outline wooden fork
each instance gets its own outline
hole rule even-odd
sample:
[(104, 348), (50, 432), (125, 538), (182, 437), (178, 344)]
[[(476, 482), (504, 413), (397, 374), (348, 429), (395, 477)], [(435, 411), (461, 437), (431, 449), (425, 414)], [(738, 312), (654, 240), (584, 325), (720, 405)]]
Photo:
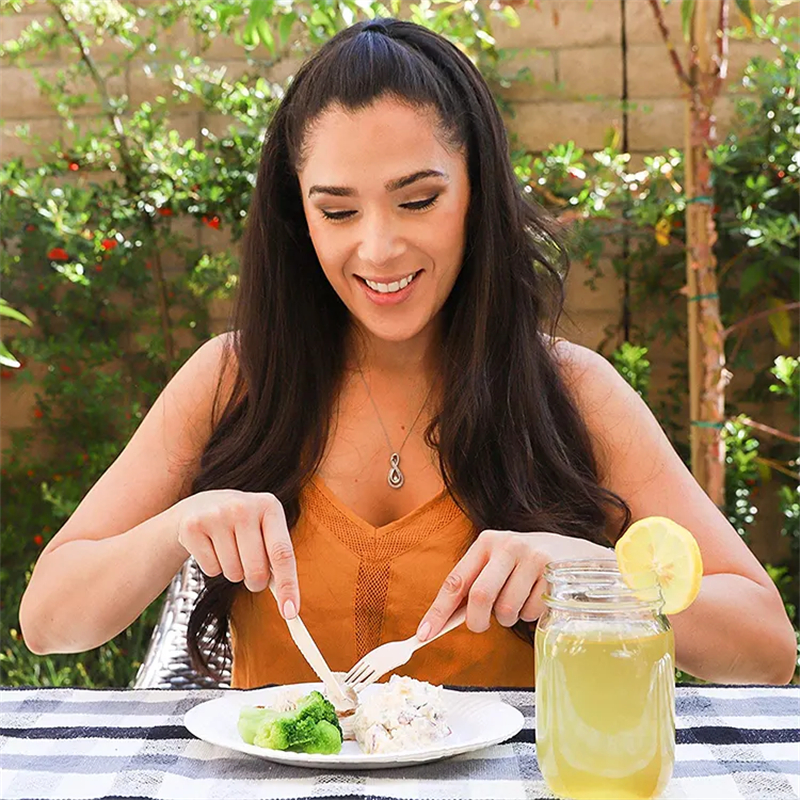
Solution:
[(383, 644), (368, 653), (354, 665), (344, 678), (344, 683), (358, 692), (376, 681), (388, 672), (408, 662), (414, 652), (418, 649), (428, 644), (461, 625), (466, 620), (466, 605), (455, 611), (439, 633), (425, 641), (420, 641), (415, 635), (405, 640), (396, 641)]

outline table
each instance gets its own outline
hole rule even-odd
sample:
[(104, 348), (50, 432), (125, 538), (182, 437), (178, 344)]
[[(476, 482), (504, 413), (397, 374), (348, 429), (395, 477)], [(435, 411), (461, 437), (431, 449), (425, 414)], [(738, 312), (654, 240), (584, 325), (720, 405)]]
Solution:
[[(288, 767), (211, 745), (195, 738), (182, 726), (183, 715), (194, 705), (220, 696), (225, 690), (108, 690), (1, 688), (0, 693), (0, 795), (4, 798), (171, 798), (272, 798), (414, 798), (436, 800), (500, 800), (549, 798), (534, 756), (534, 691), (494, 690), (499, 697), (523, 711), (526, 727), (510, 742), (443, 761), (414, 767), (358, 772), (338, 772)], [(800, 794), (800, 687), (716, 687), (678, 686), (676, 696), (678, 720), (676, 772), (663, 798), (734, 800), (796, 800)]]

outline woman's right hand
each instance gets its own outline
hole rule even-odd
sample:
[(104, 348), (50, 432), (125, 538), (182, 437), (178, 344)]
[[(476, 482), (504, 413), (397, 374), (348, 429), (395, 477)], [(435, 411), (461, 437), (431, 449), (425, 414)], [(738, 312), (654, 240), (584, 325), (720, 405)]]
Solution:
[(233, 583), (243, 582), (250, 592), (263, 592), (273, 574), (280, 609), (285, 619), (292, 618), (299, 612), (300, 601), (295, 556), (282, 504), (273, 494), (223, 489), (203, 491), (179, 501), (178, 542), (196, 561), (202, 572), (211, 577), (222, 574)]

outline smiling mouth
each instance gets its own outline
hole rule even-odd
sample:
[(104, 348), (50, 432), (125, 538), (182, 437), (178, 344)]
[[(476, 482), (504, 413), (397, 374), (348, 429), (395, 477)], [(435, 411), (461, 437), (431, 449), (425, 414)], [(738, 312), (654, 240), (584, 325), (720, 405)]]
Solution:
[(399, 280), (388, 283), (373, 281), (360, 276), (355, 276), (368, 286), (373, 291), (383, 294), (393, 294), (405, 288), (419, 275), (422, 270), (419, 270), (406, 276)]

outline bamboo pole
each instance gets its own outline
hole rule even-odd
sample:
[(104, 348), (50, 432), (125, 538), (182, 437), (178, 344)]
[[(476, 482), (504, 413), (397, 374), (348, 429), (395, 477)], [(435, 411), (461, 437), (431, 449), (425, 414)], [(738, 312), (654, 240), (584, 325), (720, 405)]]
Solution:
[[(687, 256), (686, 260), (687, 310), (688, 366), (690, 420), (700, 420), (700, 389), (702, 382), (702, 359), (700, 353), (698, 304), (692, 299), (699, 295), (697, 277), (697, 273), (693, 266), (691, 255), (691, 243), (695, 240), (697, 223), (690, 205), (686, 213), (686, 234)], [(684, 187), (687, 200), (693, 200), (697, 195), (694, 178), (695, 170), (694, 148), (689, 145), (692, 139), (693, 119), (692, 103), (688, 102), (685, 107), (685, 168)], [(702, 444), (699, 427), (690, 424), (689, 434), (690, 440), (690, 463), (694, 477), (701, 486), (705, 486), (705, 466), (701, 450)]]
[[(724, 335), (721, 322), (716, 258), (714, 252), (717, 235), (713, 211), (713, 192), (709, 151), (716, 142), (714, 103), (721, 85), (719, 74), (724, 73), (726, 48), (719, 43), (728, 35), (717, 20), (725, 20), (728, 0), (719, 0), (718, 6), (709, 2), (696, 2), (692, 14), (689, 76), (690, 82), (686, 132), (687, 252), (688, 324), (692, 465), (693, 475), (718, 507), (724, 506), (724, 444), (722, 437), (725, 409), (724, 394), (729, 374), (725, 368)], [(716, 59), (712, 55), (711, 41), (717, 42)]]
[(681, 63), (664, 18), (662, 0), (648, 0), (679, 81), (686, 90), (685, 136), (686, 258), (687, 322), (691, 460), (692, 474), (719, 508), (724, 504), (724, 444), (722, 438), (725, 408), (723, 395), (730, 375), (725, 368), (724, 340), (725, 336), (721, 322), (718, 289), (719, 283), (714, 247), (717, 237), (713, 211), (713, 193), (709, 152), (716, 142), (714, 103), (723, 85), (727, 67), (729, 0), (682, 0), (682, 11), (688, 10), (690, 14), (688, 63), (686, 67)]

